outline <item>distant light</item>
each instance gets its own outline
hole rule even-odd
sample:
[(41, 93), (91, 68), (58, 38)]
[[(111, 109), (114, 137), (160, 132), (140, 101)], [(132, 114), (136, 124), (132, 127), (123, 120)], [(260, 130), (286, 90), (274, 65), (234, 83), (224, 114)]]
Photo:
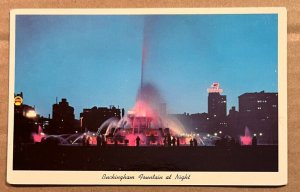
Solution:
[(199, 128), (196, 127), (195, 129), (197, 130)]
[(259, 133), (260, 136), (264, 135), (262, 134), (264, 133)]
[(36, 110), (30, 110), (26, 112), (26, 117), (29, 118), (35, 118), (37, 115), (35, 111)]
[(128, 114), (135, 114), (135, 111), (128, 111)]
[(210, 88), (209, 88), (206, 90), (210, 93), (222, 93), (223, 91), (220, 87), (219, 83), (216, 82), (212, 84)]
[(219, 134), (222, 134), (222, 131), (219, 131)]
[(206, 119), (209, 120), (209, 118)]
[(14, 103), (17, 107), (18, 106), (22, 105), (23, 101), (23, 98), (20, 96), (16, 96), (14, 99)]
[(217, 133), (214, 133), (215, 136), (217, 136)]
[(195, 135), (199, 136), (199, 134), (197, 134)]
[(257, 136), (256, 132), (254, 135), (253, 133), (253, 136)]
[(207, 137), (210, 137), (210, 134), (207, 134)]

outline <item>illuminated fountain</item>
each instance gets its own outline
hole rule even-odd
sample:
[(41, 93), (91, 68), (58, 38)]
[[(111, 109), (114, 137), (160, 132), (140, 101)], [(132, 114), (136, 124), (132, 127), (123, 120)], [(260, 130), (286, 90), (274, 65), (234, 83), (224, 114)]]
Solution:
[(149, 82), (145, 82), (144, 78), (145, 72), (145, 66), (147, 59), (149, 48), (149, 36), (151, 33), (150, 29), (152, 28), (151, 23), (153, 23), (145, 20), (141, 66), (141, 81), (135, 104), (132, 109), (128, 111), (126, 115), (120, 119), (115, 118), (111, 118), (105, 121), (98, 129), (97, 133), (87, 132), (79, 134), (74, 134), (67, 138), (60, 136), (56, 136), (64, 142), (69, 142), (69, 144), (84, 144), (93, 145), (97, 144), (98, 139), (107, 144), (112, 144), (134, 146), (137, 144), (137, 138), (139, 138), (139, 144), (144, 146), (159, 145), (169, 145), (171, 140), (176, 140), (176, 145), (180, 144), (189, 144), (189, 137), (187, 141), (187, 138), (181, 134), (186, 132), (183, 125), (176, 119), (168, 116), (165, 109), (166, 108), (161, 106), (166, 104), (160, 96), (159, 92), (154, 85)]
[(97, 135), (103, 135), (106, 140), (107, 144), (122, 144), (130, 146), (135, 146), (137, 137), (141, 138), (140, 139), (140, 145), (162, 145), (166, 144), (167, 140), (173, 139), (173, 136), (177, 140), (184, 131), (184, 127), (179, 121), (174, 119), (167, 116), (165, 112), (161, 110), (162, 101), (160, 97), (158, 92), (154, 86), (150, 84), (144, 84), (139, 90), (136, 102), (133, 108), (129, 111), (128, 111), (127, 115), (120, 120), (116, 118), (111, 118), (106, 121), (102, 124), (98, 130)]
[(32, 139), (34, 143), (38, 143), (42, 141), (42, 139), (46, 137), (46, 136), (42, 129), (40, 125), (39, 124), (37, 132), (33, 132), (31, 135)]
[(245, 128), (245, 132), (244, 136), (240, 136), (240, 139), (241, 145), (251, 145), (252, 143), (252, 138), (249, 130), (247, 126)]
[(141, 145), (164, 145), (172, 139), (179, 139), (180, 134), (184, 132), (184, 128), (180, 122), (167, 116), (166, 111), (162, 109), (163, 100), (160, 96), (159, 92), (154, 85), (148, 82), (146, 84), (144, 79), (145, 71), (145, 67), (149, 50), (149, 36), (151, 33), (150, 29), (153, 22), (145, 19), (143, 40), (143, 44), (141, 66), (141, 81), (140, 88), (137, 95), (136, 102), (132, 109), (128, 111), (127, 115), (120, 120), (113, 118), (104, 122), (98, 130), (97, 135), (102, 135), (108, 144), (113, 143), (122, 143), (131, 146), (136, 145), (136, 139), (139, 138)]

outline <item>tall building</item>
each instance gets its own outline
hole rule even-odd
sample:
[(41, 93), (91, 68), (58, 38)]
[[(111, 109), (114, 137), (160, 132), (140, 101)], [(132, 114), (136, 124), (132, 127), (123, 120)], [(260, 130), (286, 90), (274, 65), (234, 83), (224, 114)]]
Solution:
[(226, 133), (227, 131), (228, 123), (227, 125), (226, 112), (226, 95), (220, 95), (223, 91), (220, 87), (219, 83), (213, 83), (209, 89), (208, 87), (208, 113), (210, 120), (210, 133), (215, 133), (219, 132)]
[(247, 126), (252, 134), (259, 136), (261, 141), (269, 144), (273, 143), (273, 144), (278, 142), (278, 93), (267, 93), (263, 91), (262, 92), (246, 93), (239, 96), (239, 115), (241, 132)]
[(239, 124), (239, 112), (237, 111), (235, 106), (233, 106), (229, 111), (229, 113), (227, 117), (228, 127), (228, 134), (232, 136), (239, 137), (241, 134), (238, 128)]
[(38, 124), (39, 116), (36, 112), (34, 107), (24, 104), (23, 99), (23, 94), (22, 92), (19, 94), (15, 94), (14, 103), (14, 144), (26, 143), (33, 142), (32, 135), (32, 133), (36, 133), (38, 130)]
[(76, 131), (74, 125), (75, 121), (74, 108), (69, 105), (66, 98), (62, 98), (62, 99), (60, 102), (53, 105), (52, 116), (51, 125), (48, 132), (52, 134), (64, 134), (73, 133)]
[(239, 110), (241, 114), (242, 115), (246, 117), (253, 118), (263, 119), (276, 118), (278, 117), (278, 93), (267, 93), (263, 91), (262, 92), (256, 93), (246, 93), (239, 96)]
[(226, 95), (221, 95), (221, 94), (223, 90), (219, 87), (219, 83), (213, 83), (209, 89), (208, 90), (208, 113), (211, 118), (217, 119), (221, 119), (226, 117)]
[[(107, 120), (113, 117), (115, 117), (119, 119), (121, 118), (121, 109), (111, 106), (109, 108), (105, 107), (99, 107), (97, 108), (96, 106), (90, 109), (83, 109), (83, 112), (81, 113), (80, 114), (81, 125), (82, 129), (97, 132), (98, 128)], [(124, 112), (124, 109), (122, 109), (122, 116)]]

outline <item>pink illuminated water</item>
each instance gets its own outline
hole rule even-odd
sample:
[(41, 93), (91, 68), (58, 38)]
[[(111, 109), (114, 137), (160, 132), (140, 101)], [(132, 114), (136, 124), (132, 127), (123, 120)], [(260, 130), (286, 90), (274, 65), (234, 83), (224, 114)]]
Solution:
[(244, 136), (240, 136), (241, 145), (251, 145), (252, 143), (252, 138), (249, 130), (248, 127), (245, 127), (245, 132)]
[(32, 138), (34, 143), (38, 143), (42, 141), (42, 140), (45, 136), (45, 135), (42, 130), (41, 126), (38, 126), (38, 132), (36, 133), (32, 133)]

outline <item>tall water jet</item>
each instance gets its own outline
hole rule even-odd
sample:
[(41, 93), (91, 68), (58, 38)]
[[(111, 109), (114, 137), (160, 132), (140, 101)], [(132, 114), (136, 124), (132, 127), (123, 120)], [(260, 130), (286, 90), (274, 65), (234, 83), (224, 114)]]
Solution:
[(119, 120), (114, 119), (110, 119), (103, 123), (96, 134), (104, 134), (108, 144), (122, 143), (128, 145), (135, 145), (138, 137), (141, 145), (164, 145), (167, 139), (169, 142), (171, 139), (179, 138), (184, 131), (184, 127), (180, 122), (168, 117), (167, 113), (162, 111), (162, 107), (165, 103), (156, 87), (149, 80), (145, 81), (145, 66), (148, 61), (149, 63), (149, 53), (150, 49), (149, 42), (153, 26), (153, 20), (145, 16), (143, 31), (141, 67), (141, 78), (140, 87), (137, 93), (136, 100), (134, 106), (129, 110), (127, 114)]

